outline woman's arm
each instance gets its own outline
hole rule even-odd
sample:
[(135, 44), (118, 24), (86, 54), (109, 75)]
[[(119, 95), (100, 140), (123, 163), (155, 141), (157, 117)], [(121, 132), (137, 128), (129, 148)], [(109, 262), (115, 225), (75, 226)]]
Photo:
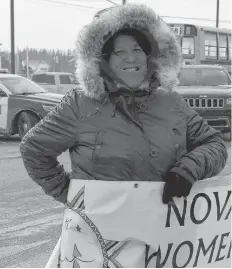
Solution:
[(208, 125), (207, 121), (201, 117), (200, 117), (198, 113), (187, 104), (183, 98), (181, 98), (179, 104), (180, 109), (187, 119), (187, 147), (188, 153), (177, 162), (170, 172), (174, 172), (186, 179), (191, 183), (193, 183), (196, 181), (215, 176), (220, 173), (225, 166), (228, 157), (226, 147), (221, 135), (219, 131), (217, 131)]
[(26, 134), (20, 145), (20, 149), (25, 167), (29, 175), (37, 184), (41, 186), (45, 193), (51, 196), (58, 201), (64, 203), (66, 202), (69, 183), (69, 178), (63, 167), (57, 160), (57, 156), (72, 146), (78, 139), (77, 135), (78, 131), (78, 119), (77, 96), (75, 89), (70, 91), (64, 96), (59, 105)]

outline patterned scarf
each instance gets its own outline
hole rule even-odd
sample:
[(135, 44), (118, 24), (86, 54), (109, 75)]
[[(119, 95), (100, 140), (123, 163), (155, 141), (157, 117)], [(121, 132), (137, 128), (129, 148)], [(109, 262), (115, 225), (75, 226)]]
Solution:
[[(143, 129), (141, 124), (139, 121), (136, 108), (140, 103), (144, 102), (146, 98), (148, 98), (153, 90), (159, 87), (160, 84), (158, 80), (152, 79), (152, 72), (148, 72), (147, 75), (140, 85), (140, 86), (134, 89), (129, 88), (121, 79), (116, 76), (110, 68), (106, 61), (102, 60), (102, 71), (106, 87), (106, 89), (109, 93), (109, 97), (110, 101), (114, 104), (114, 113), (111, 115), (114, 116), (115, 114), (115, 110), (117, 110), (123, 115), (138, 126), (141, 130)], [(152, 83), (152, 88), (151, 86)]]

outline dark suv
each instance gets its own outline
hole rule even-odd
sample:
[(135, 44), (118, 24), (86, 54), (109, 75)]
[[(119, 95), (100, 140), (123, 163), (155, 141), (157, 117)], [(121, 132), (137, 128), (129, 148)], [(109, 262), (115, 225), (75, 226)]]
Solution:
[(215, 65), (187, 65), (182, 67), (179, 77), (180, 83), (176, 90), (182, 95), (186, 102), (198, 112), (202, 117), (206, 119), (211, 126), (223, 132), (230, 132), (231, 130), (231, 80), (229, 75), (225, 68)]

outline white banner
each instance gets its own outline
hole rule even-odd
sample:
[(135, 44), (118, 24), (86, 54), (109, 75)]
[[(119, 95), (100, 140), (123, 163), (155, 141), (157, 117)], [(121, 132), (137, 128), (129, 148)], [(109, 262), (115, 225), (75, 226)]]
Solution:
[(97, 268), (106, 267), (134, 267), (139, 268), (172, 267), (176, 268), (193, 267), (231, 267), (231, 180), (227, 179), (209, 179), (196, 183), (187, 199), (176, 198), (173, 203), (165, 206), (162, 202), (162, 195), (164, 183), (158, 182), (118, 182), (71, 180), (68, 198), (75, 205), (73, 209), (65, 209), (61, 240), (57, 245), (46, 267), (57, 267), (57, 263), (62, 267), (70, 268), (77, 267)]

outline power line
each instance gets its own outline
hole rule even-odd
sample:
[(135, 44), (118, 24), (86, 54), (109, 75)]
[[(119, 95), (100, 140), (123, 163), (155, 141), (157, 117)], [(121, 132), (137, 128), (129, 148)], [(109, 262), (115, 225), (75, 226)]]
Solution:
[(87, 0), (66, 0), (64, 1), (75, 2), (81, 2), (85, 1), (85, 4), (87, 1), (90, 2), (103, 2), (108, 0), (89, 0), (89, 1)]
[[(84, 0), (67, 0), (65, 1), (69, 1), (67, 2), (62, 2), (63, 5), (63, 3), (68, 5), (75, 6), (79, 6), (87, 8), (97, 9), (89, 6), (78, 5), (69, 3), (68, 2), (72, 2), (72, 3), (75, 2), (81, 2)], [(96, 2), (101, 2), (106, 1), (115, 5), (119, 5), (117, 3), (111, 0), (99, 0)], [(43, 1), (54, 2), (53, 0), (52, 0), (45, 0)], [(89, 1), (92, 2), (97, 1), (95, 0), (91, 1), (91, 0)], [(42, 1), (44, 0), (40, 0)]]
[[(65, 0), (65, 1), (69, 1), (69, 2), (83, 2), (83, 0)], [(97, 0), (92, 0), (92, 2)], [(99, 1), (102, 1), (102, 0), (99, 0)], [(91, 0), (90, 0), (91, 1)], [(85, 2), (86, 2), (86, 1)]]
[[(83, 8), (95, 10), (99, 10), (99, 8), (98, 8), (87, 6), (82, 5), (74, 4), (69, 3), (55, 0), (39, 0), (40, 1), (48, 2), (56, 4), (58, 4), (66, 6)], [(169, 18), (182, 19), (191, 20), (206, 21), (215, 22), (215, 20), (204, 18), (190, 18), (184, 17), (166, 16), (160, 16), (163, 18)], [(119, 5), (118, 4), (111, 0), (104, 0), (111, 3), (115, 5)], [(231, 21), (228, 21), (220, 20), (220, 23), (232, 23)], [(74, 2), (78, 1), (78, 2), (83, 0), (67, 0), (65, 1), (70, 1)], [(38, 0), (37, 0), (33, 0), (36, 1), (38, 4)], [(28, 0), (26, 1), (30, 1), (32, 0)]]
[(106, 0), (106, 1), (115, 5), (119, 5), (118, 4), (111, 0)]
[[(115, 5), (119, 5), (119, 4), (111, 0), (101, 0), (95, 1), (97, 0), (91, 0), (93, 1), (90, 0), (90, 2), (104, 2), (105, 1), (111, 3)], [(67, 1), (76, 2), (80, 2), (84, 0), (65, 0)]]
[[(68, 3), (66, 2), (57, 1), (53, 0), (39, 0), (40, 1), (48, 2), (51, 3), (58, 4), (66, 6), (77, 7), (90, 9), (94, 10), (98, 10), (100, 9), (88, 6), (81, 5)], [(38, 0), (37, 0), (36, 1), (38, 4)]]
[[(106, 1), (115, 5), (120, 5), (112, 0), (89, 0), (89, 2), (102, 2)], [(85, 0), (67, 0), (65, 1), (76, 2), (82, 2)]]
[[(193, 18), (181, 17), (167, 16), (160, 16), (162, 17), (171, 18), (184, 19), (193, 20), (208, 21), (215, 22), (215, 20), (203, 18)], [(231, 21), (226, 21), (220, 20), (220, 22), (229, 23), (231, 23)]]

